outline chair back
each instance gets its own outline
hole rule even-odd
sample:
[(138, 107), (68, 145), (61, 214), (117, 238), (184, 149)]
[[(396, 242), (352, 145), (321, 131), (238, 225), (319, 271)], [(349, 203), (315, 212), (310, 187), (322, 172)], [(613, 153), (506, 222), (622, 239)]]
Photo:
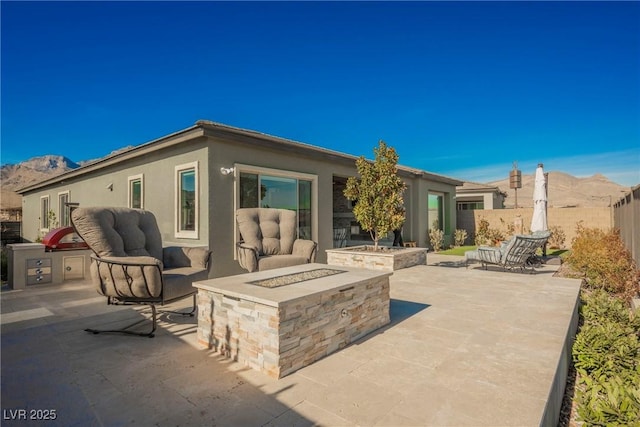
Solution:
[(548, 232), (543, 232), (536, 235), (517, 235), (505, 250), (502, 262), (505, 266), (516, 265), (524, 265), (528, 258), (536, 253), (537, 249), (543, 246), (546, 242), (551, 233)]
[(297, 216), (296, 212), (284, 209), (266, 208), (241, 208), (236, 211), (236, 218), (241, 237), (245, 243), (256, 248), (260, 256), (267, 255), (278, 255), (291, 254), (293, 250), (293, 244), (297, 237)]
[(151, 212), (137, 209), (118, 207), (92, 207), (82, 208), (73, 209), (71, 216), (72, 223), (76, 231), (98, 257), (150, 256), (163, 261), (163, 252), (161, 235), (155, 217)]

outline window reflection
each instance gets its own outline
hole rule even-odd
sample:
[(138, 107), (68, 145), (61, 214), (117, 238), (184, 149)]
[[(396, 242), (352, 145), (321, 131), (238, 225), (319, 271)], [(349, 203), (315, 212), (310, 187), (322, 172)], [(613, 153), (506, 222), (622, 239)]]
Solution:
[(312, 210), (311, 212), (312, 181), (293, 178), (241, 172), (239, 186), (239, 202), (241, 208), (257, 207), (287, 209), (297, 212), (298, 216), (298, 229), (299, 237), (306, 239), (311, 239)]
[(191, 170), (180, 171), (180, 230), (191, 231), (195, 231), (195, 210), (196, 206), (195, 201), (195, 170), (191, 169)]

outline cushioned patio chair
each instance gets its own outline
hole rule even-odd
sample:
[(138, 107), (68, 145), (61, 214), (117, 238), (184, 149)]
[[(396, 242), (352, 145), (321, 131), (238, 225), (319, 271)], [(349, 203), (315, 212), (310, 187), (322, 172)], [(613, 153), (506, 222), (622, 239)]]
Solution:
[(266, 270), (315, 262), (317, 247), (316, 242), (297, 238), (297, 216), (296, 212), (284, 209), (264, 208), (242, 208), (237, 210), (236, 217), (241, 240), (237, 245), (237, 255), (240, 266), (250, 272)]
[(517, 235), (505, 242), (499, 247), (492, 247), (480, 246), (477, 250), (465, 252), (465, 260), (467, 267), (470, 261), (479, 261), (485, 270), (489, 264), (499, 266), (506, 270), (513, 270), (517, 268), (524, 272), (529, 267), (532, 274), (535, 270), (535, 264), (531, 259), (535, 259), (537, 250), (545, 245), (551, 233), (545, 230), (544, 232), (536, 232), (529, 235)]
[(190, 313), (178, 313), (192, 316), (196, 308), (196, 289), (191, 285), (194, 281), (207, 279), (211, 268), (210, 250), (200, 247), (163, 247), (160, 232), (154, 215), (150, 212), (142, 210), (116, 207), (90, 207), (73, 209), (71, 216), (73, 226), (78, 234), (87, 244), (93, 252), (90, 273), (99, 293), (107, 298), (107, 304), (128, 305), (137, 304), (150, 306), (152, 313), (152, 328), (150, 332), (136, 332), (129, 329), (147, 319), (144, 319), (122, 329), (114, 330), (85, 329), (91, 333), (114, 332), (153, 337), (157, 321), (157, 312), (156, 305), (162, 305), (188, 297), (193, 297), (193, 307)]

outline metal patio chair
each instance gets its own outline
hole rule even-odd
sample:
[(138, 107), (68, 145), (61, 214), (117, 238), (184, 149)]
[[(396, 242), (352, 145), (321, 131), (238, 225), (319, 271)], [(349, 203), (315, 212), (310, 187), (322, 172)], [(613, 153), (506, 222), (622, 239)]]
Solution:
[(160, 232), (155, 217), (151, 212), (142, 210), (116, 207), (90, 207), (74, 209), (71, 214), (72, 224), (79, 236), (83, 238), (93, 252), (90, 271), (92, 279), (99, 293), (107, 298), (107, 303), (115, 305), (146, 305), (152, 309), (151, 330), (147, 332), (131, 331), (132, 327), (147, 320), (138, 321), (122, 329), (110, 330), (84, 329), (90, 333), (113, 332), (152, 337), (156, 329), (157, 319), (157, 305), (162, 305), (189, 297), (193, 297), (193, 306), (190, 312), (171, 312), (192, 316), (196, 309), (196, 289), (191, 285), (194, 281), (207, 279), (212, 265), (210, 250), (200, 247), (163, 247)]
[(536, 255), (537, 250), (545, 245), (551, 233), (545, 230), (544, 232), (537, 232), (530, 235), (516, 235), (499, 247), (488, 247), (480, 246), (476, 251), (467, 251), (465, 254), (465, 260), (467, 267), (470, 261), (479, 261), (484, 269), (489, 265), (496, 265), (501, 267), (505, 270), (512, 270), (519, 269), (522, 271), (529, 269), (532, 274), (541, 263), (537, 262)]

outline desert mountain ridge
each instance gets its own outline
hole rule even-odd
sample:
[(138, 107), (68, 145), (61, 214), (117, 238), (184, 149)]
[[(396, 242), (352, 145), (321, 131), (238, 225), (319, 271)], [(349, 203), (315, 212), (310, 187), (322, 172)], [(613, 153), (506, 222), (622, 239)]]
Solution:
[[(549, 171), (548, 176), (548, 206), (553, 207), (606, 207), (617, 201), (630, 189), (613, 182), (604, 175), (597, 173), (589, 177), (580, 178), (560, 171)], [(522, 188), (517, 190), (517, 201), (518, 207), (533, 207), (534, 174), (527, 175), (522, 174)], [(516, 196), (516, 190), (509, 188), (509, 177), (505, 179), (488, 183), (487, 185), (497, 187), (503, 192), (507, 194), (505, 201), (505, 208), (515, 208)]]
[[(548, 175), (548, 190), (549, 206), (560, 207), (596, 207), (609, 206), (611, 202), (616, 202), (629, 188), (613, 182), (601, 174), (597, 173), (590, 177), (580, 178), (558, 171), (550, 171)], [(58, 155), (47, 155), (33, 158), (17, 164), (8, 164), (0, 166), (1, 197), (0, 201), (1, 209), (13, 209), (20, 208), (22, 204), (20, 195), (14, 192), (19, 189), (53, 177), (65, 172), (96, 161), (100, 159), (75, 162), (64, 156)], [(534, 174), (528, 175), (522, 174), (522, 187), (517, 192), (518, 207), (530, 207), (534, 204), (532, 198), (533, 192)], [(505, 208), (513, 208), (515, 204), (515, 191), (509, 188), (509, 180), (505, 179), (488, 183), (485, 185), (496, 187), (506, 194)], [(130, 148), (126, 147), (111, 153), (107, 157), (117, 154)]]
[(0, 167), (0, 210), (19, 209), (22, 205), (21, 196), (15, 191), (28, 186), (49, 179), (63, 173), (94, 162), (114, 155), (132, 148), (132, 145), (112, 152), (103, 158), (75, 162), (64, 156), (60, 155), (47, 155), (34, 157), (26, 161), (15, 164), (5, 164)]

